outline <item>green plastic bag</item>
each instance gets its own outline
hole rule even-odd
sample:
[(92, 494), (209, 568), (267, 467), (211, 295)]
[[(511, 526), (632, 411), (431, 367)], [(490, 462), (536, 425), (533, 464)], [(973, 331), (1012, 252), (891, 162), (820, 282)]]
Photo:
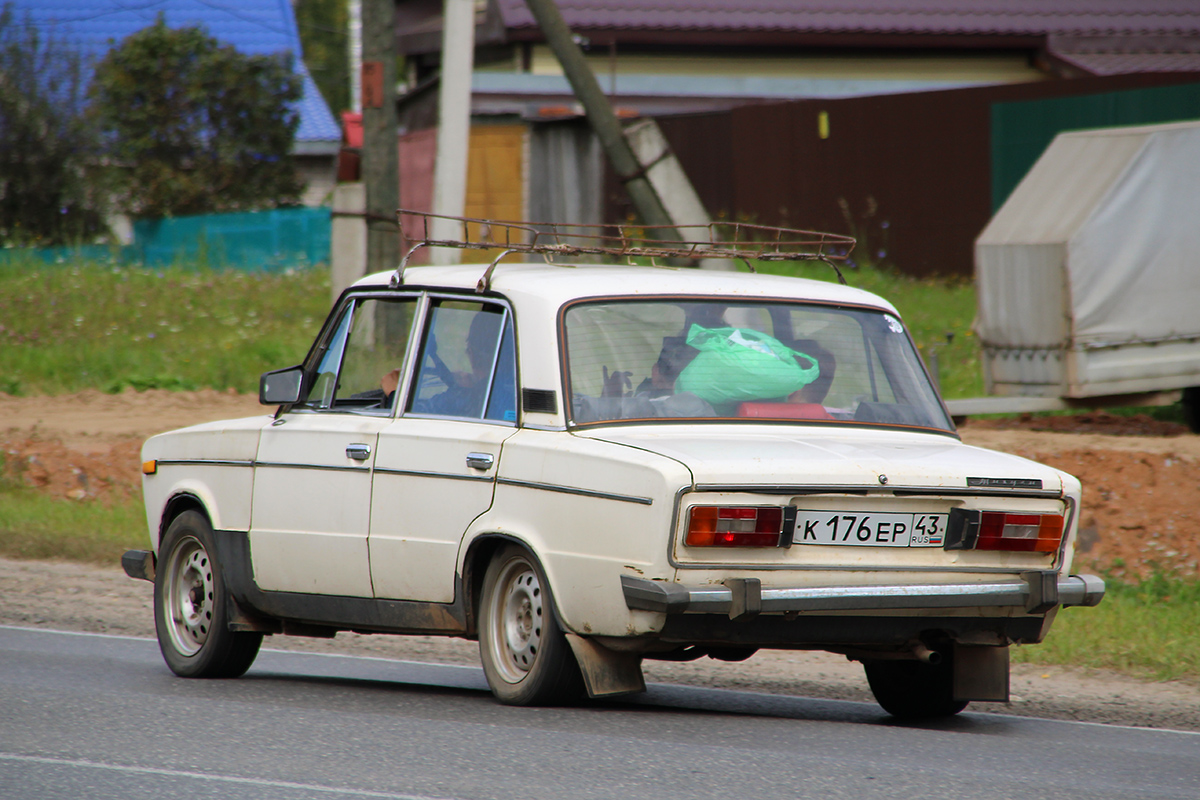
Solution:
[[(793, 350), (769, 335), (750, 329), (728, 327), (711, 329), (692, 324), (687, 336), (687, 344), (699, 350), (699, 354), (679, 374), (675, 386), (676, 392), (692, 392), (715, 406), (750, 401), (783, 398), (814, 381), (819, 376), (819, 367), (815, 358)], [(810, 366), (802, 366), (801, 361)]]

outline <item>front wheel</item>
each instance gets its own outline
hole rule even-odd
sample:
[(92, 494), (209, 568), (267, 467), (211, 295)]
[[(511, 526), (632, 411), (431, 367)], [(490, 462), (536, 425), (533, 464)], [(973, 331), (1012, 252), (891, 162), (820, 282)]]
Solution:
[(169, 668), (180, 677), (203, 678), (238, 677), (246, 672), (256, 658), (263, 634), (229, 631), (227, 623), (227, 603), (223, 576), (212, 554), (214, 550), (212, 529), (207, 519), (198, 511), (187, 511), (175, 518), (168, 528), (160, 547), (154, 594), (156, 632), (162, 654)]
[(891, 715), (903, 719), (924, 719), (953, 716), (966, 708), (969, 702), (956, 700), (953, 696), (953, 667), (951, 658), (946, 658), (935, 664), (914, 660), (877, 660), (864, 662), (864, 667), (871, 690), (880, 706)]
[(489, 685), (498, 700), (509, 705), (547, 705), (566, 702), (579, 696), (584, 688), (579, 667), (558, 622), (549, 585), (540, 567), (527, 551), (515, 545), (508, 545), (496, 554), (485, 573), (479, 619), (479, 636), (481, 659)]

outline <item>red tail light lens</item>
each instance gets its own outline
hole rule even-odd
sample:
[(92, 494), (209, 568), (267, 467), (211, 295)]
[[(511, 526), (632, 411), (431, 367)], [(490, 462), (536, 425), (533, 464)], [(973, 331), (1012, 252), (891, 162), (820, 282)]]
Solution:
[(690, 509), (688, 528), (684, 543), (692, 547), (774, 547), (780, 545), (784, 518), (783, 507), (731, 507), (695, 506)]
[(982, 512), (980, 521), (979, 534), (975, 550), (1003, 550), (1025, 552), (1055, 552), (1059, 548), (1063, 533), (1063, 517), (1059, 515), (1021, 514), (998, 512)]

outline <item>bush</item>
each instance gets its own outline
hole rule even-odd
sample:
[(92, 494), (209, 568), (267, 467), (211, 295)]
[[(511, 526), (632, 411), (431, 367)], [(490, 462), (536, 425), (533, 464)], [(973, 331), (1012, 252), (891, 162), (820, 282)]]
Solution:
[(157, 217), (258, 209), (296, 203), (301, 187), (290, 153), (299, 118), (292, 106), (301, 98), (301, 81), (292, 68), (290, 54), (247, 55), (219, 42), (197, 26), (169, 29), (161, 15), (155, 23), (127, 37), (98, 64), (91, 91), (96, 117), (111, 142), (110, 153), (116, 165), (117, 205), (131, 216)]

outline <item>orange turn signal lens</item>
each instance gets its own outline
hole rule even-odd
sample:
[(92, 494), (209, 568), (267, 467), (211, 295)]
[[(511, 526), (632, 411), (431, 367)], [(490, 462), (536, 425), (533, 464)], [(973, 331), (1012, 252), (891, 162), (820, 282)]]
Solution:
[(157, 468), (157, 460), (147, 460), (142, 463), (142, 473), (145, 475), (151, 475), (156, 474)]

